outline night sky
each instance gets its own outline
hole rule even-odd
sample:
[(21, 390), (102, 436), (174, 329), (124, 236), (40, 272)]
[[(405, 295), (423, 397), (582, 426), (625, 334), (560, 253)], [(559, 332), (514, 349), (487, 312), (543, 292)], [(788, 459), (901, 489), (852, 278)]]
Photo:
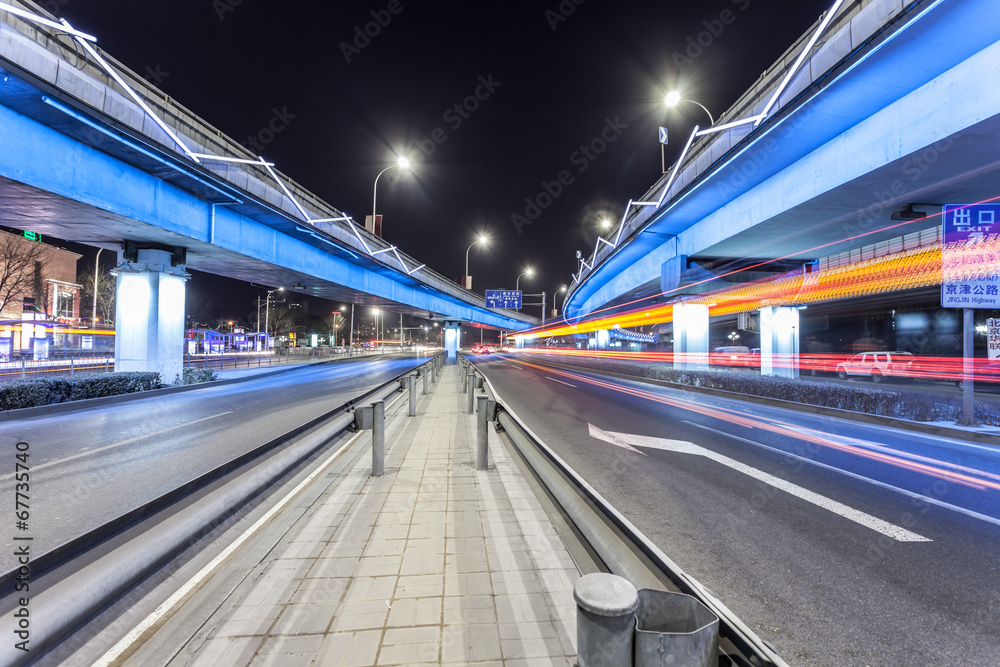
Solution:
[(667, 125), (673, 139), (667, 155), (669, 165), (694, 123), (707, 124), (706, 113), (691, 103), (668, 111), (661, 100), (675, 86), (719, 115), (827, 9), (830, 0), (716, 0), (708, 2), (577, 0), (430, 3), (424, 0), (375, 0), (368, 2), (282, 2), (263, 0), (50, 0), (41, 4), (98, 38), (98, 45), (214, 126), (276, 164), (282, 172), (360, 222), (371, 212), (374, 176), (401, 154), (415, 160), (412, 172), (388, 171), (378, 183), (378, 210), (384, 217), (384, 238), (451, 279), (463, 275), (466, 250), (481, 231), (492, 239), (488, 249), (473, 248), (469, 260), (475, 290), (512, 287), (526, 266), (536, 267), (539, 279), (521, 278), (522, 290), (554, 292), (576, 269), (575, 251), (591, 252), (602, 216), (618, 221), (628, 198), (641, 195), (661, 174), (657, 126)]

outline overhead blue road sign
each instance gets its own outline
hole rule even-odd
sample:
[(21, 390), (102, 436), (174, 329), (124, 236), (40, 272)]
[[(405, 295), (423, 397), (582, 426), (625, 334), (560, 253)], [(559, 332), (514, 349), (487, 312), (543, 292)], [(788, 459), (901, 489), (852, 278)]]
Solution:
[(948, 204), (943, 207), (942, 216), (942, 308), (1000, 308), (1000, 221), (1000, 204)]
[(522, 291), (518, 290), (486, 290), (485, 296), (487, 308), (519, 309), (522, 307)]

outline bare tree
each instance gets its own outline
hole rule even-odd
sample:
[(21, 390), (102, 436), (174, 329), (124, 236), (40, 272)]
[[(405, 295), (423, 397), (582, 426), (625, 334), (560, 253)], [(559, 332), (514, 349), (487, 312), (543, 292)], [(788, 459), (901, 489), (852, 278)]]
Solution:
[(16, 305), (23, 297), (34, 296), (42, 297), (44, 290), (36, 291), (43, 262), (42, 247), (40, 243), (29, 243), (12, 234), (0, 233), (0, 310)]
[(286, 333), (299, 324), (300, 314), (298, 311), (290, 309), (285, 305), (275, 305), (272, 303), (267, 317), (268, 333), (273, 337), (279, 336), (282, 332)]
[[(104, 321), (114, 320), (115, 314), (117, 279), (107, 271), (99, 271), (97, 275), (97, 297), (96, 310), (98, 318)], [(94, 269), (90, 268), (78, 276), (78, 280), (82, 286), (80, 298), (82, 304), (89, 304), (93, 313), (94, 297)], [(80, 317), (85, 317), (82, 312)]]

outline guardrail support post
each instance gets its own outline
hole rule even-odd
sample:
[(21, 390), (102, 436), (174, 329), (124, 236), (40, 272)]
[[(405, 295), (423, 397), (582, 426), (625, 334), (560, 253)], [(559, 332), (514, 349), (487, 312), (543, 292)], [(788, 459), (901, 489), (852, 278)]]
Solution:
[(372, 404), (373, 410), (372, 441), (372, 476), (379, 477), (384, 476), (384, 452), (385, 432), (384, 401), (377, 401)]
[(462, 392), (466, 392), (468, 387), (468, 374), (464, 367), (460, 366), (460, 371), (462, 378)]
[(606, 573), (591, 573), (579, 578), (574, 586), (574, 598), (577, 604), (577, 643), (579, 667), (633, 666), (634, 616), (639, 604), (638, 591), (627, 579)]
[(22, 357), (21, 362), (21, 379), (25, 379), (25, 361)]
[(432, 371), (430, 365), (421, 372), (423, 384), (423, 395), (428, 395), (428, 377)]
[(476, 468), (480, 471), (484, 471), (488, 469), (488, 423), (489, 419), (488, 408), (488, 396), (481, 395), (477, 397), (477, 439)]
[(417, 401), (416, 394), (416, 375), (409, 375), (408, 379), (409, 399), (408, 416), (413, 417), (417, 415), (416, 402)]
[(75, 374), (75, 363), (74, 365), (75, 359), (73, 358), (70, 359), (70, 364), (71, 376)]
[(468, 414), (473, 414), (474, 410), (475, 380), (474, 371), (470, 370), (465, 377), (467, 380), (467, 399), (466, 410)]

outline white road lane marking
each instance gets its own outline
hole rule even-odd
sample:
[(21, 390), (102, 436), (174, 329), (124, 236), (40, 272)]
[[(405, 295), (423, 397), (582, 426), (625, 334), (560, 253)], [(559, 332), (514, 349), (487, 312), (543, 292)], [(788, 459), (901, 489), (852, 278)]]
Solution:
[(930, 542), (930, 539), (829, 498), (710, 450), (687, 441), (665, 439), (629, 434), (606, 432), (589, 423), (591, 437), (619, 446), (626, 444), (631, 448), (638, 447), (702, 456), (838, 515), (901, 542)]
[[(217, 414), (189, 422), (182, 423), (153, 432), (145, 434), (105, 446), (87, 450), (74, 455), (48, 462), (32, 467), (32, 471), (36, 471), (42, 469), (71, 461), (104, 451), (129, 444), (140, 440), (157, 436), (182, 428), (230, 414), (234, 411), (226, 411)], [(15, 475), (9, 474), (0, 476), (0, 479), (12, 478)]]
[(724, 431), (685, 420), (683, 420), (686, 424), (751, 444), (757, 447), (771, 451), (851, 478), (860, 481), (901, 494), (918, 501), (930, 504), (974, 518), (978, 520), (1000, 526), (1000, 519), (954, 505), (932, 497), (927, 496), (882, 482), (862, 475), (845, 470), (751, 440), (730, 434)]
[(548, 376), (544, 376), (546, 377), (546, 379), (565, 385), (573, 388), (577, 388), (577, 386), (557, 379)]

